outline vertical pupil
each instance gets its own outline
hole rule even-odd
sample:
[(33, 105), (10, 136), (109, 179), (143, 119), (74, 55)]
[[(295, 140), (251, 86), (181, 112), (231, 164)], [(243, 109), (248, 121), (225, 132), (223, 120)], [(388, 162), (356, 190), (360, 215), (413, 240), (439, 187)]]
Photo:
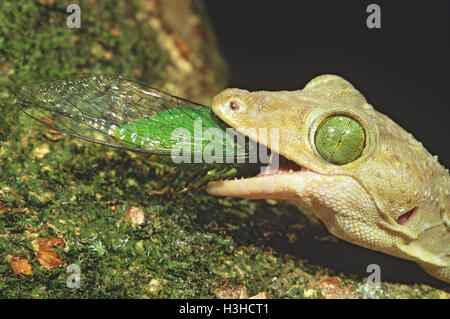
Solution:
[(337, 165), (343, 165), (351, 162), (357, 159), (361, 154), (365, 147), (365, 140), (366, 138), (364, 129), (358, 121), (351, 117), (344, 115), (332, 115), (323, 120), (317, 129), (315, 136), (315, 146), (320, 155), (327, 161)]

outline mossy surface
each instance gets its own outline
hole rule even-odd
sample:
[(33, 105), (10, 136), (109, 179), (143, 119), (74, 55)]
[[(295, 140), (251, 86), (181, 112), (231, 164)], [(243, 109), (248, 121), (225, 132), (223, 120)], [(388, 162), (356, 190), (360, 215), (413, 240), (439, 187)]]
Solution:
[[(12, 79), (16, 82), (31, 78), (37, 79), (48, 78), (81, 72), (98, 73), (116, 73), (135, 78), (157, 80), (160, 76), (158, 75), (168, 58), (158, 45), (148, 45), (156, 42), (156, 32), (134, 17), (137, 10), (137, 2), (117, 2), (108, 1), (96, 3), (92, 1), (84, 1), (81, 6), (81, 29), (70, 29), (65, 25), (68, 14), (64, 13), (68, 3), (61, 1), (55, 3), (43, 1), (39, 3), (32, 1), (2, 1), (0, 13), (1, 24), (0, 35), (0, 48), (3, 70), (2, 85), (8, 79)], [(90, 14), (84, 14), (88, 9)]]
[[(382, 283), (382, 290), (375, 294), (365, 291), (364, 270), (356, 271), (369, 261), (385, 260), (383, 256), (342, 242), (329, 239), (327, 231), (313, 219), (300, 213), (294, 204), (210, 197), (203, 192), (177, 194), (191, 173), (149, 164), (135, 155), (55, 134), (21, 113), (7, 87), (23, 79), (57, 76), (82, 71), (123, 74), (157, 85), (177, 87), (182, 92), (207, 92), (181, 86), (163, 71), (175, 66), (171, 53), (155, 44), (158, 32), (147, 25), (142, 30), (135, 20), (140, 3), (133, 0), (131, 7), (121, 7), (121, 2), (105, 3), (101, 9), (88, 0), (82, 4), (91, 7), (91, 14), (85, 19), (93, 26), (79, 34), (56, 25), (65, 19), (58, 6), (39, 5), (23, 1), (3, 1), (0, 5), (0, 50), (1, 54), (0, 97), (0, 298), (215, 298), (224, 286), (232, 287), (245, 284), (251, 296), (266, 290), (271, 298), (312, 298), (329, 296), (322, 292), (337, 282), (335, 295), (343, 297), (420, 298), (448, 298), (448, 293), (423, 283), (424, 279), (411, 278), (408, 284), (395, 284), (395, 274)], [(60, 239), (65, 245), (51, 247), (63, 264), (47, 269), (43, 264), (33, 243), (37, 238)], [(145, 223), (134, 228), (122, 218), (131, 207), (138, 207), (145, 213)], [(77, 264), (81, 270), (81, 288), (67, 288), (67, 266)], [(26, 259), (31, 266), (32, 274), (14, 274), (10, 256)], [(402, 266), (416, 267), (393, 258), (392, 271)], [(353, 269), (335, 261), (350, 259)], [(210, 82), (208, 92), (213, 95), (216, 82)]]

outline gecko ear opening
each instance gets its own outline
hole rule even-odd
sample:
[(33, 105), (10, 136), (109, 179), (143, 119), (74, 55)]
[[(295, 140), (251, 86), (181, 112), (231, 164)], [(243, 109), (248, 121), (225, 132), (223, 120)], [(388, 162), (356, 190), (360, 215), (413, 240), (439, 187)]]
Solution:
[(400, 225), (404, 225), (414, 214), (417, 210), (417, 207), (414, 207), (414, 208), (403, 214), (399, 216), (396, 220), (396, 222)]

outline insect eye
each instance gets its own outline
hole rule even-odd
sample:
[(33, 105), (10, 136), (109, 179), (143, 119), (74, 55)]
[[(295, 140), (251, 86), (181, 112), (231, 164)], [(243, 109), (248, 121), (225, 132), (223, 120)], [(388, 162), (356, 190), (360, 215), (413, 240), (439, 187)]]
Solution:
[(345, 115), (339, 114), (341, 115), (333, 115), (326, 118), (322, 121), (315, 132), (314, 141), (317, 150), (322, 157), (329, 162), (339, 165), (343, 165), (351, 162), (357, 159), (361, 154), (365, 146), (366, 134), (361, 124), (353, 118)]

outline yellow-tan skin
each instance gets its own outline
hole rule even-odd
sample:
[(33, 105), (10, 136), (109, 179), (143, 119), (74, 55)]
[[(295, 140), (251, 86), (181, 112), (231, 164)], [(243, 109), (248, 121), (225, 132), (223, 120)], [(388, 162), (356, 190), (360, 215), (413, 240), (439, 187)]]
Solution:
[[(254, 92), (238, 89), (225, 89), (213, 99), (212, 111), (230, 126), (306, 169), (292, 172), (283, 172), (244, 179), (210, 182), (206, 189), (210, 195), (266, 199), (283, 199), (298, 203), (303, 209), (314, 213), (326, 226), (331, 233), (342, 239), (364, 247), (416, 262), (429, 274), (450, 284), (450, 227), (449, 202), (450, 176), (448, 170), (438, 163), (436, 156), (432, 156), (414, 137), (385, 115), (376, 111), (366, 100), (364, 96), (343, 78), (333, 75), (322, 75), (311, 80), (303, 90), (272, 92), (264, 91)], [(366, 132), (366, 145), (360, 157), (346, 165), (334, 165), (321, 158), (314, 145), (314, 132), (322, 120), (331, 114), (347, 114), (359, 121)], [(398, 217), (417, 207), (413, 215), (402, 225), (397, 222)], [(278, 129), (279, 140), (278, 147), (271, 145), (271, 129)], [(267, 128), (269, 134), (257, 136), (254, 128)]]

